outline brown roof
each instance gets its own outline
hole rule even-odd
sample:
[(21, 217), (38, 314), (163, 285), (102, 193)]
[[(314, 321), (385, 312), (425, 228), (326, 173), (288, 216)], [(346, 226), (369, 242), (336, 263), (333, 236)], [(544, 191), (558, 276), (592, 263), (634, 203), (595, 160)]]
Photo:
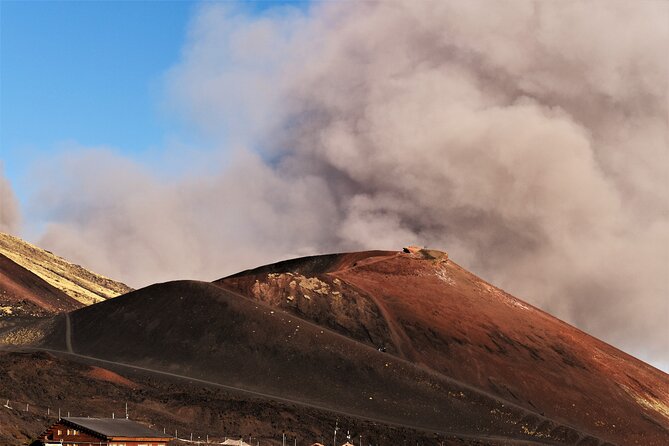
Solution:
[(65, 417), (60, 420), (83, 430), (87, 430), (101, 435), (108, 438), (119, 437), (151, 438), (170, 439), (170, 436), (151, 429), (139, 423), (127, 419), (113, 418), (99, 418), (77, 417)]

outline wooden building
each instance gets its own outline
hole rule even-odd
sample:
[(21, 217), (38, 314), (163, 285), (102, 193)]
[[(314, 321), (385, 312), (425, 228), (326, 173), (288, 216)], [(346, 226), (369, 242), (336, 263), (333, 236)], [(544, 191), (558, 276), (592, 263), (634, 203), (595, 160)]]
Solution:
[(46, 430), (33, 444), (39, 444), (47, 446), (166, 446), (172, 437), (168, 435), (152, 430), (141, 424), (127, 419), (101, 418), (67, 417), (61, 419)]

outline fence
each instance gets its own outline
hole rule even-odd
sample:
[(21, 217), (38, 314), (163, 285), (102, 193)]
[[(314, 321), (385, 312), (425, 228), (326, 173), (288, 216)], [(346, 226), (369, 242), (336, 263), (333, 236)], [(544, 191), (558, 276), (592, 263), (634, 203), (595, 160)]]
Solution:
[[(260, 446), (262, 441), (267, 442), (271, 440), (278, 441), (278, 437), (274, 438), (247, 436), (234, 434), (225, 436), (225, 435), (204, 433), (195, 429), (181, 430), (165, 426), (149, 425), (154, 430), (170, 435), (174, 434), (172, 440), (186, 444), (205, 444), (235, 446)], [(73, 412), (64, 408), (47, 406), (32, 403), (0, 398), (0, 402), (5, 401), (0, 409), (28, 413), (45, 418), (45, 421), (53, 420), (54, 422), (63, 417), (75, 416), (80, 417), (88, 416), (79, 412)], [(283, 446), (298, 446), (297, 437), (287, 437), (284, 433), (281, 438)], [(124, 412), (121, 418), (129, 418), (127, 403)], [(316, 443), (315, 438), (302, 443), (309, 445)], [(116, 413), (112, 411), (111, 418), (117, 418)], [(337, 425), (335, 432), (340, 430)], [(360, 437), (360, 446), (362, 446), (362, 442)], [(323, 443), (322, 437), (319, 442)], [(45, 425), (45, 430), (49, 427)]]

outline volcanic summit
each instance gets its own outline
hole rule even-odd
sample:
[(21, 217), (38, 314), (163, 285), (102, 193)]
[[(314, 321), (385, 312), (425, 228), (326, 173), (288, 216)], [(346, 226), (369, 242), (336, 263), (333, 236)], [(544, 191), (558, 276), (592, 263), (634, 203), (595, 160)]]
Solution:
[[(70, 367), (88, 378), (104, 376), (124, 395), (136, 386), (146, 389), (167, 383), (180, 389), (197, 384), (247, 404), (275, 425), (287, 419), (267, 408), (285, 404), (317, 439), (334, 416), (353, 420), (358, 429), (376, 429), (376, 441), (382, 441), (379, 432), (413, 432), (409, 437), (425, 443), (470, 444), (638, 445), (665, 446), (669, 439), (669, 376), (488, 283), (456, 264), (445, 252), (411, 246), (401, 251), (370, 251), (315, 256), (285, 261), (246, 271), (211, 282), (180, 281), (157, 284), (32, 324), (31, 348), (55, 354), (51, 367), (59, 367), (63, 360), (91, 365)], [(77, 379), (67, 378), (72, 392), (87, 395), (79, 407), (93, 411), (107, 397), (89, 387), (77, 387)], [(136, 403), (139, 410), (162, 407), (160, 419), (176, 424), (157, 397), (147, 389)], [(221, 400), (201, 397), (188, 404), (211, 410), (221, 407)], [(220, 420), (238, 420), (239, 415), (220, 416), (204, 421), (212, 430)], [(11, 355), (11, 364), (22, 364), (22, 359)], [(319, 415), (305, 418), (305, 411)]]

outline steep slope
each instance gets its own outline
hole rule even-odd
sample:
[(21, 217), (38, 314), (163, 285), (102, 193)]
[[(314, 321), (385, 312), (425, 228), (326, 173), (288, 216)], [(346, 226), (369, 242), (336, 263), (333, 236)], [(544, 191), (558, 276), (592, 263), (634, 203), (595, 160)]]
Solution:
[(73, 264), (62, 258), (11, 235), (0, 233), (0, 254), (36, 275), (55, 288), (60, 290), (72, 298), (85, 305), (94, 303), (129, 292), (133, 289), (125, 285), (89, 271), (78, 265)]
[(669, 376), (502, 291), (463, 269), (438, 251), (410, 250), (405, 253), (375, 252), (309, 257), (247, 271), (216, 281), (218, 285), (331, 328), (349, 337), (386, 351), (390, 354), (506, 399), (535, 413), (572, 426), (617, 444), (669, 445)]
[(70, 350), (82, 355), (174, 373), (246, 391), (252, 397), (285, 402), (380, 422), (457, 435), (465, 444), (473, 438), (494, 443), (499, 439), (531, 440), (539, 444), (575, 444), (584, 441), (599, 445), (606, 441), (548, 419), (419, 367), (401, 358), (389, 355), (318, 325), (204, 282), (181, 281), (155, 285), (59, 317), (44, 333), (41, 346), (62, 351)]
[(0, 318), (9, 316), (14, 317), (38, 317), (75, 310), (83, 305), (51, 285), (0, 253)]

